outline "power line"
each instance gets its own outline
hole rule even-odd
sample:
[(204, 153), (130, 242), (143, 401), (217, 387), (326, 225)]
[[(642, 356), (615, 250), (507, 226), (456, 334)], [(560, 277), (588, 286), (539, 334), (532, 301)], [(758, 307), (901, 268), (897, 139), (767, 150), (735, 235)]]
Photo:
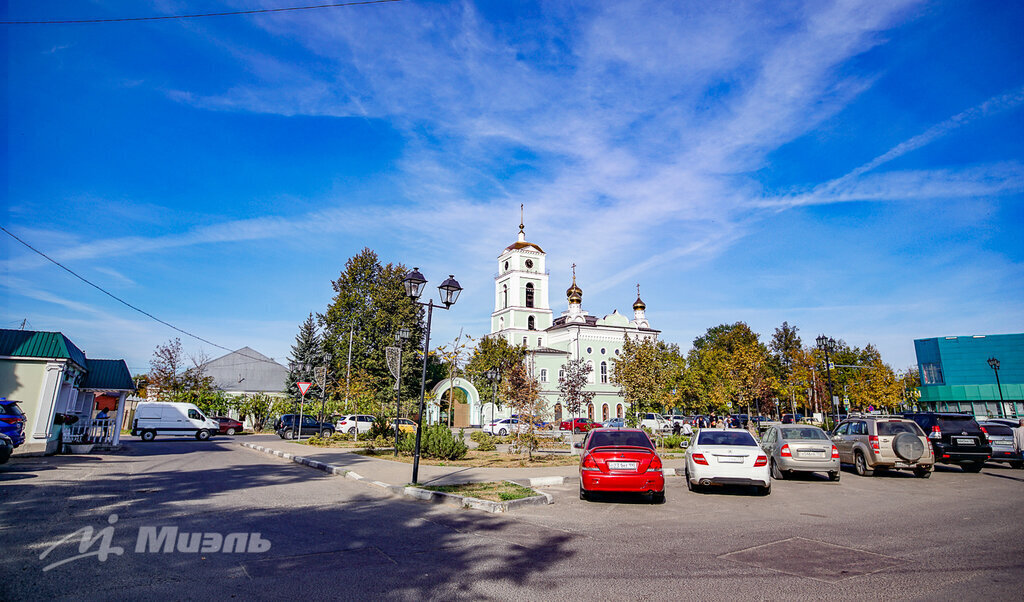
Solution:
[(220, 12), (157, 16), (97, 19), (63, 20), (17, 21), (0, 21), (1, 25), (28, 25), (51, 24), (91, 24), (100, 23), (188, 19), (208, 17), (258, 14), (333, 8), (361, 5), (368, 5), (403, 1), (401, 0), (364, 0), (358, 1), (304, 6)]
[[(75, 277), (126, 306), (176, 331), (217, 348), (230, 352), (235, 352), (235, 350), (219, 345), (197, 335), (193, 334), (159, 318), (124, 300), (92, 282), (40, 251), (5, 228), (0, 226), (1, 230), (34, 252), (38, 254)], [(238, 355), (257, 361), (277, 364), (277, 362), (240, 353)]]

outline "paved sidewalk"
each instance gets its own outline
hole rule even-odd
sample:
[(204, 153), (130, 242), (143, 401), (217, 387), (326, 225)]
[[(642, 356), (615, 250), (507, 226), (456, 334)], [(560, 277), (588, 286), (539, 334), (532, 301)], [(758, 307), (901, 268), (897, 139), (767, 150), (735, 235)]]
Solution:
[[(348, 452), (335, 448), (321, 448), (295, 443), (273, 435), (254, 435), (241, 438), (238, 443), (250, 443), (268, 449), (306, 458), (324, 464), (343, 468), (356, 473), (365, 479), (400, 486), (410, 484), (413, 464), (388, 460), (384, 456), (370, 457)], [(578, 480), (578, 468), (573, 466), (526, 468), (479, 468), (455, 466), (438, 466), (425, 464), (421, 461), (419, 468), (419, 485), (436, 485), (491, 481), (510, 480), (534, 485), (553, 484)], [(677, 468), (681, 474), (685, 459), (664, 459), (666, 475), (672, 475)]]

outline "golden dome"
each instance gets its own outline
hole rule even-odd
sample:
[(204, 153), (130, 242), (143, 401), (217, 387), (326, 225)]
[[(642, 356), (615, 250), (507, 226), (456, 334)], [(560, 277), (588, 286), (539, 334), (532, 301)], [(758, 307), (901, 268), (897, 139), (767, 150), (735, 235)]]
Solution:
[(573, 278), (572, 285), (568, 288), (566, 292), (569, 303), (581, 304), (583, 291), (577, 286), (575, 276), (575, 263), (572, 267), (573, 273)]
[(638, 297), (634, 304), (633, 305), (633, 309), (636, 310), (646, 310), (646, 305), (639, 296)]

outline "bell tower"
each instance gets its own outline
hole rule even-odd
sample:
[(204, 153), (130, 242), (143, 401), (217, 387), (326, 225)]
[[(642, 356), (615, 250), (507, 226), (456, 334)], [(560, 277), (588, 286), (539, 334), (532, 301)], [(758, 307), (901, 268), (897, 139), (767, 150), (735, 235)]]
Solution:
[(546, 339), (544, 331), (552, 325), (553, 318), (549, 302), (548, 273), (546, 267), (546, 254), (539, 246), (526, 240), (521, 206), (521, 217), (517, 241), (505, 248), (498, 257), (498, 269), (495, 281), (495, 304), (492, 316), (491, 334), (503, 336), (513, 345), (523, 344), (525, 338), (528, 349), (543, 346)]

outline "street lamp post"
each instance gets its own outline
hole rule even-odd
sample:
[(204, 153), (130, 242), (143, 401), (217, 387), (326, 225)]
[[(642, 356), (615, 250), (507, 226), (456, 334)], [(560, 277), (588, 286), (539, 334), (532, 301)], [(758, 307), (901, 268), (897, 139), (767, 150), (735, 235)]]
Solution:
[(823, 351), (825, 355), (827, 378), (827, 385), (829, 393), (829, 400), (830, 404), (835, 410), (833, 428), (838, 421), (838, 416), (839, 412), (838, 403), (833, 394), (833, 385), (831, 377), (831, 366), (830, 353), (834, 353), (836, 346), (836, 342), (833, 338), (822, 335), (817, 336), (816, 341), (819, 349)]
[(994, 370), (998, 390), (999, 390), (1000, 401), (999, 412), (1000, 417), (1006, 418), (1005, 413), (1004, 400), (999, 377), (1000, 362), (996, 357), (992, 357), (987, 360), (988, 365)]
[(396, 338), (399, 349), (398, 354), (397, 369), (398, 375), (396, 378), (396, 414), (394, 423), (395, 429), (395, 445), (394, 454), (397, 458), (399, 443), (399, 433), (400, 433), (398, 420), (400, 417), (400, 400), (401, 378), (401, 363), (402, 347), (403, 341), (410, 338), (410, 330), (404, 327), (399, 329)]
[[(415, 266), (412, 271), (406, 274), (403, 280), (406, 295), (419, 305), (427, 307), (427, 320), (423, 351), (423, 364), (421, 380), (421, 392), (419, 404), (419, 423), (416, 433), (413, 462), (412, 483), (416, 484), (418, 480), (418, 471), (423, 423), (425, 392), (425, 382), (429, 349), (429, 343), (432, 315), (432, 310), (436, 307), (440, 309), (440, 305), (435, 306), (431, 298), (427, 303), (418, 302), (427, 281)], [(462, 288), (452, 274), (438, 287), (443, 309), (448, 310), (457, 300)]]

